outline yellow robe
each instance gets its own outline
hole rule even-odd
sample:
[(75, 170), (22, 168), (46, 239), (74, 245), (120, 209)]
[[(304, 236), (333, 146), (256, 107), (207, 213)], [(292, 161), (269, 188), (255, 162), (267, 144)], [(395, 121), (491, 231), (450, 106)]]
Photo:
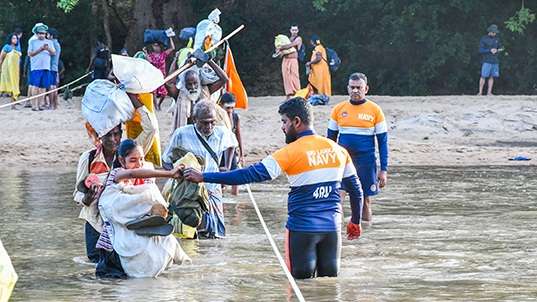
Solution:
[(314, 49), (312, 53), (311, 60), (312, 62), (316, 57), (316, 53), (320, 53), (322, 57), (321, 61), (315, 64), (310, 65), (311, 69), (309, 75), (308, 81), (310, 86), (315, 89), (315, 93), (331, 96), (331, 78), (330, 73), (329, 66), (327, 62), (327, 56), (325, 48), (319, 43)]
[(0, 74), (0, 92), (5, 93), (10, 93), (15, 100), (20, 94), (19, 81), (20, 65), (20, 61), (21, 53), (16, 50), (17, 49), (13, 49), (9, 52), (7, 52), (2, 63)]
[[(161, 167), (161, 147), (159, 135), (155, 135), (150, 149), (145, 156), (145, 160), (153, 163), (157, 167)], [(132, 120), (126, 122), (126, 127), (127, 137), (132, 139), (135, 138), (142, 132), (141, 119), (140, 115), (136, 112)], [(149, 93), (144, 93), (139, 95), (139, 99), (148, 110), (154, 117), (156, 119), (153, 103), (153, 94)]]

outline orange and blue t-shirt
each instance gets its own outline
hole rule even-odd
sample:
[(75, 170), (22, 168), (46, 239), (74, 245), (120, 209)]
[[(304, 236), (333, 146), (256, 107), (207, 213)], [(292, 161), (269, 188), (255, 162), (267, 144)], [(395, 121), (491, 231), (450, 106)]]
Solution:
[(328, 126), (327, 137), (337, 142), (347, 150), (357, 165), (376, 165), (375, 146), (375, 136), (377, 140), (379, 152), (381, 170), (386, 171), (388, 164), (387, 125), (383, 112), (380, 107), (375, 103), (369, 100), (363, 100), (356, 103), (349, 101), (338, 103), (332, 110)]
[(237, 185), (274, 179), (283, 173), (287, 174), (291, 189), (288, 196), (288, 219), (286, 227), (289, 231), (312, 232), (326, 232), (339, 231), (341, 227), (342, 211), (339, 189), (343, 181), (346, 188), (350, 188), (349, 192), (352, 214), (351, 222), (360, 224), (362, 203), (362, 191), (351, 158), (346, 150), (334, 142), (308, 130), (299, 134), (298, 139), (275, 152), (258, 163), (246, 168), (222, 173), (203, 173), (204, 182)]

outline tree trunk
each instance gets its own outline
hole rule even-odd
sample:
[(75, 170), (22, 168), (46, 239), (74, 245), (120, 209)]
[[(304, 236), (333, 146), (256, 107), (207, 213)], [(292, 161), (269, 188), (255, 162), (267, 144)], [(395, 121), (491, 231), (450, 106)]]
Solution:
[[(90, 45), (88, 54), (89, 58), (88, 62), (90, 61), (93, 56), (95, 47), (97, 40), (97, 27), (96, 22), (91, 22), (91, 27), (88, 34), (89, 36), (89, 45)], [(94, 16), (98, 16), (98, 5), (97, 0), (92, 0), (91, 5), (91, 14)]]
[(112, 37), (110, 29), (109, 9), (108, 0), (101, 0), (101, 6), (103, 14), (103, 27), (106, 39), (106, 44), (110, 50), (111, 48), (112, 50)]
[(165, 29), (171, 26), (176, 31), (184, 27), (191, 26), (195, 26), (195, 22), (192, 4), (190, 0), (134, 0), (132, 17), (129, 23), (129, 31), (125, 43), (127, 48), (135, 52), (143, 47), (143, 34), (145, 29)]

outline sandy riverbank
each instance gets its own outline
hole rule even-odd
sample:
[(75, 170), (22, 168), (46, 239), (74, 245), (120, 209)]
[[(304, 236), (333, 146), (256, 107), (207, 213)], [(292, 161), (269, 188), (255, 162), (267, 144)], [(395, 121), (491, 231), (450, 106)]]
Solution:
[[(408, 165), (437, 165), (441, 166), (464, 165), (535, 165), (537, 159), (537, 96), (496, 96), (490, 97), (460, 96), (408, 97), (370, 96), (383, 108), (389, 126), (390, 164), (395, 166)], [(7, 168), (60, 168), (75, 169), (80, 153), (91, 147), (83, 126), (83, 119), (80, 113), (80, 98), (69, 104), (62, 102), (61, 110), (53, 111), (33, 112), (26, 108), (19, 110), (0, 109), (0, 159)], [(251, 162), (263, 157), (285, 143), (280, 127), (277, 107), (283, 97), (251, 97), (249, 110), (241, 113), (243, 134), (247, 161)], [(344, 96), (332, 97), (330, 105), (315, 107), (315, 127), (317, 132), (324, 135), (330, 110), (335, 103), (345, 100)], [(162, 141), (166, 147), (171, 131), (171, 114), (163, 111), (158, 113)], [(528, 156), (534, 159), (526, 162), (514, 162), (507, 159), (519, 154)], [(0, 104), (8, 102), (4, 97)], [(166, 100), (164, 107), (170, 105)]]

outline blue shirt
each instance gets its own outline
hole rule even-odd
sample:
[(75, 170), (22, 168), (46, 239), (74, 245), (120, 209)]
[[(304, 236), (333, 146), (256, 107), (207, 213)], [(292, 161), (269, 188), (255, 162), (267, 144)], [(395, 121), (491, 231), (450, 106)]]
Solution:
[[(37, 70), (51, 70), (51, 55), (48, 50), (44, 50), (30, 58), (30, 67), (32, 71)], [(54, 45), (52, 41), (46, 39), (42, 40), (38, 39), (30, 39), (28, 49), (28, 55), (33, 52), (40, 48), (43, 44), (48, 44), (49, 49), (54, 49)]]
[(484, 35), (480, 40), (480, 44), (479, 51), (482, 56), (482, 63), (499, 64), (499, 62), (498, 53), (494, 54), (492, 54), (490, 50), (494, 48), (499, 49), (501, 48), (501, 45), (497, 36), (493, 37), (489, 35)]
[(246, 168), (223, 173), (203, 173), (204, 183), (219, 183), (235, 185), (274, 179), (284, 172), (287, 176), (290, 184), (290, 191), (288, 195), (288, 218), (286, 226), (289, 231), (310, 232), (331, 232), (340, 230), (342, 215), (341, 199), (339, 195), (340, 184), (344, 183), (345, 187), (349, 189), (352, 213), (352, 222), (357, 224), (361, 221), (362, 201), (362, 192), (353, 163), (347, 151), (336, 143), (328, 139), (315, 134), (311, 131), (306, 131), (299, 134), (299, 138), (294, 142), (280, 149), (260, 162)]
[(61, 47), (57, 39), (53, 39), (52, 41), (54, 46), (55, 51), (56, 51), (55, 55), (51, 56), (51, 65), (50, 70), (57, 72), (58, 72), (59, 68), (59, 63), (61, 51)]

